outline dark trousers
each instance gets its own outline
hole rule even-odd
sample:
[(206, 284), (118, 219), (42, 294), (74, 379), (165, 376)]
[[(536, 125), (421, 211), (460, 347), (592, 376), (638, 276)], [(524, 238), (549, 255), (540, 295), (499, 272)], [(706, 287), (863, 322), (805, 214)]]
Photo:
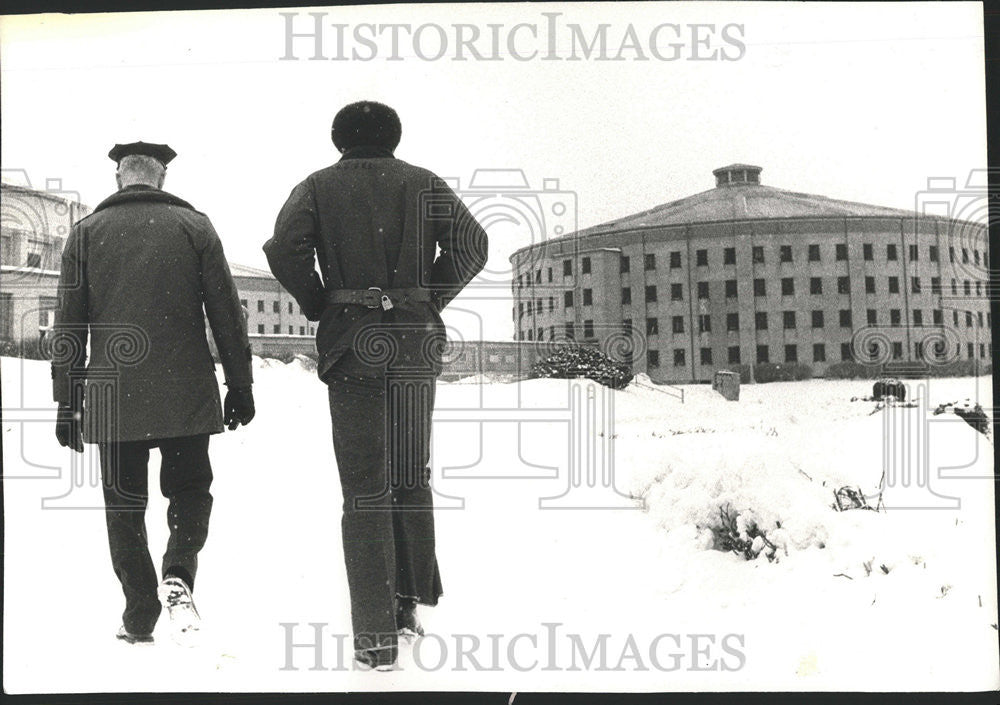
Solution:
[(366, 385), (328, 379), (334, 446), (344, 498), (342, 532), (356, 649), (379, 647), (396, 649), (395, 600), (396, 595), (415, 598), (422, 604), (435, 605), (443, 592), (436, 558), (429, 462), (431, 427), (435, 388), (435, 378), (391, 378)]
[(122, 622), (129, 632), (139, 634), (151, 633), (162, 610), (157, 595), (158, 578), (148, 548), (145, 515), (148, 499), (148, 464), (151, 447), (159, 447), (161, 453), (160, 490), (169, 501), (168, 512), (169, 539), (162, 563), (162, 575), (183, 578), (192, 588), (197, 568), (197, 555), (206, 543), (212, 500), (209, 490), (213, 477), (208, 454), (209, 434), (147, 441), (103, 443), (99, 444), (107, 527), (112, 564), (127, 600)]

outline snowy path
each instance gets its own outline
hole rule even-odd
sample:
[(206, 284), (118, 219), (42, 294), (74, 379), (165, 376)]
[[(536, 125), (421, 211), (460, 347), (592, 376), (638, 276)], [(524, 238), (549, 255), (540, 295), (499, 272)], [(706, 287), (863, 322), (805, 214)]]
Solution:
[[(421, 611), (430, 636), (402, 649), (398, 671), (384, 674), (353, 671), (348, 653), (349, 619), (339, 529), (340, 501), (323, 386), (301, 368), (278, 366), (257, 371), (258, 416), (249, 428), (212, 440), (215, 506), (208, 545), (202, 555), (196, 597), (206, 625), (202, 646), (184, 650), (168, 642), (160, 623), (155, 647), (129, 648), (112, 640), (122, 605), (110, 564), (101, 511), (99, 487), (89, 481), (70, 483), (69, 453), (57, 447), (44, 411), (20, 414), (40, 421), (20, 424), (7, 412), (4, 423), (6, 542), (5, 667), (7, 691), (258, 690), (334, 691), (379, 689), (492, 690), (977, 689), (997, 686), (995, 578), (990, 567), (992, 540), (971, 544), (946, 565), (938, 547), (928, 545), (930, 567), (904, 566), (866, 578), (855, 558), (862, 545), (837, 546), (838, 536), (878, 535), (887, 515), (853, 511), (824, 518), (824, 529), (846, 521), (831, 538), (829, 550), (793, 550), (786, 561), (750, 561), (698, 547), (693, 526), (671, 524), (670, 513), (688, 511), (670, 493), (669, 482), (691, 482), (683, 497), (693, 497), (713, 462), (743, 441), (763, 458), (801, 458), (807, 440), (849, 457), (841, 432), (863, 444), (867, 410), (841, 404), (850, 383), (810, 382), (838, 423), (825, 437), (782, 402), (790, 388), (772, 384), (745, 389), (742, 404), (727, 406), (704, 388), (690, 388), (686, 405), (654, 392), (627, 392), (615, 396), (620, 488), (658, 487), (649, 510), (539, 510), (539, 498), (557, 496), (566, 490), (566, 382), (544, 381), (521, 385), (440, 385), (434, 454), (438, 547), (445, 593), (438, 607)], [(931, 519), (979, 533), (992, 525), (992, 483), (963, 481), (947, 486), (966, 497), (962, 510)], [(24, 368), (24, 407), (47, 409), (47, 368), (32, 362)], [(22, 404), (19, 362), (3, 359), (5, 410)], [(146, 518), (152, 546), (165, 542), (164, 500), (154, 495)], [(322, 670), (312, 670), (317, 654), (314, 648), (294, 648), (288, 670), (286, 636), (299, 643), (313, 640), (313, 623), (322, 624)], [(676, 457), (696, 475), (650, 485)], [(942, 393), (971, 395), (974, 381), (950, 381)], [(871, 555), (897, 555), (890, 541)], [(769, 418), (777, 427), (778, 437), (767, 435)], [(952, 577), (943, 595), (940, 575)]]

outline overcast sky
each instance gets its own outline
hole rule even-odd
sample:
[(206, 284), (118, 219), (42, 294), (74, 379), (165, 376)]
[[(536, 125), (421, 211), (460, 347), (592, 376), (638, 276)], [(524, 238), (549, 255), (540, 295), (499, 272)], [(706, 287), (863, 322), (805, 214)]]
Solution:
[[(358, 99), (376, 99), (397, 108), (404, 128), (397, 156), (467, 185), (475, 169), (522, 169), (531, 188), (542, 189), (544, 179), (558, 179), (563, 202), (577, 204), (576, 216), (560, 220), (571, 229), (592, 225), (713, 187), (712, 169), (735, 161), (759, 164), (764, 184), (843, 199), (911, 209), (929, 177), (956, 177), (962, 186), (971, 170), (987, 166), (981, 4), (848, 3), (561, 4), (384, 6), (304, 9), (292, 19), (294, 32), (313, 31), (312, 13), (322, 12), (324, 60), (313, 61), (314, 39), (293, 39), (293, 60), (286, 60), (286, 9), (270, 10), (23, 16), (0, 18), (0, 98), (3, 170), (24, 169), (36, 187), (55, 177), (92, 207), (114, 190), (114, 165), (105, 155), (116, 141), (168, 142), (178, 153), (165, 187), (212, 217), (231, 261), (266, 268), (260, 245), (270, 236), (277, 211), (295, 183), (338, 158), (329, 138), (330, 121), (340, 106)], [(468, 293), (446, 320), (468, 336), (510, 339), (509, 299), (476, 303)], [(505, 279), (509, 253), (544, 235), (484, 212), (491, 235), (490, 279)], [(602, 30), (608, 39), (604, 59), (585, 58), (578, 37), (590, 39)], [(458, 32), (481, 35), (471, 44), (484, 58), (458, 50)], [(390, 32), (368, 26), (403, 23), (394, 53)]]

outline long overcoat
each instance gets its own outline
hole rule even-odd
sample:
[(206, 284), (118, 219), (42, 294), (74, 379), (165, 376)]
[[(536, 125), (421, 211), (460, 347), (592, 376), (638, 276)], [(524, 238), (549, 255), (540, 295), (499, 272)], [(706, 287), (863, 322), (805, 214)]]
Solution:
[[(375, 147), (358, 147), (348, 150), (338, 162), (312, 174), (294, 188), (277, 217), (273, 237), (263, 245), (272, 272), (297, 301), (309, 320), (319, 321), (317, 333), (318, 373), (323, 380), (338, 372), (348, 377), (380, 377), (393, 367), (405, 374), (441, 374), (440, 346), (446, 334), (439, 312), (484, 268), (487, 257), (487, 234), (451, 188), (432, 172), (395, 158), (390, 151)], [(362, 304), (329, 302), (327, 292), (339, 290), (370, 289), (425, 289), (433, 294), (430, 302), (395, 303), (391, 309), (369, 308)]]
[(64, 405), (85, 388), (84, 439), (89, 442), (143, 440), (222, 432), (223, 428), (219, 388), (206, 334), (206, 313), (229, 386), (250, 386), (252, 377), (246, 320), (219, 238), (208, 217), (180, 198), (153, 187), (132, 186), (111, 195), (73, 227), (62, 257), (58, 306), (52, 341), (53, 397)]

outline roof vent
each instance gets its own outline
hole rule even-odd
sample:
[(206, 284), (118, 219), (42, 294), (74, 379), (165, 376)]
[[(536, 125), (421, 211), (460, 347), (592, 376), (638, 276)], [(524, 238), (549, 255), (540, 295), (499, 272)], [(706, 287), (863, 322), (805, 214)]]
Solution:
[(760, 184), (760, 174), (763, 167), (745, 164), (733, 164), (713, 170), (716, 179), (716, 187), (736, 185), (753, 184)]

